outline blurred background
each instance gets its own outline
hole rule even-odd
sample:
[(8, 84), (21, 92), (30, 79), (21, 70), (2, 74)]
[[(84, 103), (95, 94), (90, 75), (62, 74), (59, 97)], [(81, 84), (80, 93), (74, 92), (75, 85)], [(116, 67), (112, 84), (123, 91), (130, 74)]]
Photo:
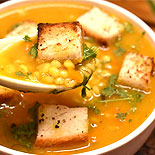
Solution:
[[(135, 14), (143, 20), (155, 31), (155, 0), (106, 0), (109, 1), (123, 7), (124, 8), (130, 11)], [(146, 142), (136, 154), (137, 155), (155, 155), (155, 129), (153, 132)], [(7, 1), (8, 0), (0, 0), (0, 3)]]
[(155, 0), (106, 0), (109, 1), (118, 5), (119, 5), (135, 14), (146, 22), (155, 30)]

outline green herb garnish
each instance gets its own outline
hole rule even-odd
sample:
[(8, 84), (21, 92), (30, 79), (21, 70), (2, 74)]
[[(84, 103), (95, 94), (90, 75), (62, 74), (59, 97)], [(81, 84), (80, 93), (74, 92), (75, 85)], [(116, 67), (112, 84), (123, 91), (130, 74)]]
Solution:
[(116, 93), (116, 88), (114, 86), (116, 83), (118, 76), (116, 75), (111, 75), (110, 77), (108, 86), (102, 90), (102, 95), (106, 96), (104, 97), (109, 97)]
[(83, 97), (86, 97), (86, 90), (90, 90), (91, 89), (86, 86), (88, 82), (92, 75), (92, 74), (88, 77), (84, 76), (83, 81), (81, 85), (83, 86), (81, 93), (82, 98)]
[(142, 35), (143, 37), (146, 33), (144, 30), (142, 33)]
[(18, 76), (21, 76), (26, 77), (27, 80), (29, 77), (29, 75), (33, 74), (31, 72), (27, 72), (25, 75), (22, 71), (20, 71), (16, 72), (17, 77)]
[(129, 102), (131, 103), (132, 107), (131, 111), (132, 110), (134, 112), (135, 112), (137, 108), (136, 109), (137, 103), (137, 102), (141, 102), (145, 95), (144, 93), (139, 92), (131, 90), (129, 95), (131, 99)]
[(131, 123), (132, 121), (132, 119), (129, 119), (128, 122)]
[(110, 99), (100, 100), (95, 103), (106, 103), (110, 102), (123, 101), (130, 101), (132, 99), (128, 97), (129, 98), (122, 98)]
[(31, 138), (36, 132), (36, 131), (35, 127), (36, 128), (35, 124), (36, 126), (35, 122), (29, 122), (29, 123), (22, 125), (20, 125), (16, 126), (16, 124), (12, 124), (11, 127), (11, 131), (13, 135), (14, 138), (19, 141), (19, 143), (27, 147), (27, 148), (31, 148), (32, 147)]
[(114, 51), (112, 52), (117, 56), (122, 56), (126, 51), (126, 50), (118, 45), (117, 49)]
[(120, 41), (122, 40), (121, 36), (119, 36), (116, 41), (115, 46), (118, 48), (112, 52), (117, 56), (121, 56), (127, 51), (125, 49), (120, 46)]
[(38, 54), (38, 50), (37, 49), (38, 43), (35, 43), (34, 46), (32, 46), (29, 52), (29, 56), (30, 55), (34, 58), (36, 58)]
[(133, 25), (131, 23), (125, 22), (123, 24), (126, 32), (131, 33), (133, 33)]
[(92, 109), (95, 114), (99, 114), (100, 112), (100, 110), (94, 105), (88, 105), (87, 107), (88, 109)]
[(37, 111), (40, 105), (37, 101), (34, 106), (28, 110), (28, 112), (32, 117), (34, 120), (37, 120)]
[(98, 50), (96, 47), (92, 46), (93, 47), (88, 47), (84, 42), (83, 45), (83, 50), (84, 56), (84, 60), (88, 60), (91, 59), (96, 58), (97, 54), (96, 54)]
[[(131, 112), (135, 112), (136, 110), (136, 106), (137, 102), (141, 102), (145, 95), (143, 95), (145, 94), (134, 90), (127, 90), (116, 85), (117, 79), (118, 76), (116, 75), (111, 75), (110, 80), (109, 78), (109, 82), (106, 88), (103, 89), (101, 93), (106, 99), (104, 100), (97, 101), (97, 102), (104, 103), (119, 101), (123, 101), (127, 100), (132, 106), (131, 110), (133, 111)], [(114, 95), (119, 97), (121, 98), (107, 99), (107, 96), (109, 98), (113, 96)]]
[(120, 120), (120, 121), (124, 121), (128, 114), (128, 112), (124, 113), (123, 113), (119, 112), (121, 113), (116, 113), (116, 118)]
[(36, 103), (33, 107), (28, 110), (28, 112), (31, 116), (33, 120), (30, 122), (26, 124), (17, 125), (13, 123), (11, 126), (11, 131), (13, 135), (14, 138), (19, 141), (19, 143), (27, 147), (27, 148), (31, 148), (32, 146), (32, 142), (31, 142), (33, 137), (36, 136), (37, 122), (37, 110), (39, 106), (39, 104), (37, 101)]
[(24, 39), (25, 42), (31, 42), (31, 38), (27, 35), (25, 35), (23, 39)]
[(9, 32), (12, 31), (18, 27), (23, 23), (19, 22), (17, 23), (10, 28)]

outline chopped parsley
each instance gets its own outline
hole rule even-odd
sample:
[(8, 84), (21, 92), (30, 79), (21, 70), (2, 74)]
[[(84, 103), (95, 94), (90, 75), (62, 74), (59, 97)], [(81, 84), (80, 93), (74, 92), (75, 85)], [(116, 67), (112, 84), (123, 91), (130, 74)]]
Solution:
[(12, 31), (18, 27), (23, 23), (19, 22), (17, 23), (11, 27), (9, 31)]
[(132, 121), (132, 119), (129, 119), (128, 122), (131, 123)]
[(117, 75), (111, 75), (109, 81), (108, 86), (102, 90), (102, 95), (106, 96), (104, 97), (109, 97), (113, 95), (114, 93), (115, 95), (116, 89), (114, 86), (116, 83), (117, 79)]
[(141, 102), (145, 95), (144, 93), (139, 92), (132, 90), (131, 89), (129, 96), (131, 99), (129, 102), (130, 102), (132, 106), (132, 110), (131, 108), (132, 112), (135, 112), (137, 108), (136, 109), (137, 103), (137, 102)]
[(20, 71), (16, 72), (17, 77), (18, 76), (21, 76), (26, 77), (27, 80), (29, 77), (29, 75), (33, 74), (31, 72), (27, 72), (25, 75), (22, 71)]
[(113, 51), (113, 53), (117, 56), (121, 56), (127, 51), (125, 49), (119, 46), (118, 46), (116, 50)]
[(130, 101), (132, 99), (128, 97), (129, 98), (118, 98), (112, 99), (108, 99), (97, 101), (97, 103), (106, 103), (110, 102), (123, 101)]
[(87, 107), (88, 109), (92, 109), (95, 114), (99, 114), (100, 112), (100, 110), (94, 105), (88, 105)]
[(29, 56), (30, 54), (33, 58), (37, 58), (38, 52), (37, 48), (38, 44), (39, 43), (35, 43), (34, 46), (32, 46), (29, 52)]
[(120, 46), (120, 41), (122, 40), (121, 36), (119, 36), (116, 41), (115, 46), (118, 48), (112, 52), (117, 56), (123, 56), (121, 55), (125, 54), (126, 50)]
[(128, 114), (128, 112), (124, 113), (119, 112), (121, 113), (116, 113), (116, 118), (120, 120), (120, 121), (124, 121), (126, 118)]
[(19, 143), (27, 147), (27, 148), (31, 148), (32, 147), (32, 143), (31, 141), (34, 136), (36, 136), (37, 122), (37, 110), (39, 106), (39, 104), (37, 101), (36, 103), (33, 107), (28, 110), (28, 112), (31, 116), (33, 120), (26, 124), (23, 124), (17, 125), (13, 123), (11, 126), (11, 131), (13, 135), (14, 138), (19, 141)]
[(88, 82), (92, 75), (92, 74), (88, 77), (84, 76), (83, 81), (81, 85), (83, 86), (81, 93), (82, 98), (83, 97), (86, 97), (86, 90), (90, 90), (91, 89), (86, 86)]
[(25, 42), (31, 42), (31, 38), (27, 35), (25, 35), (23, 39)]
[(133, 33), (133, 25), (131, 23), (125, 22), (123, 24), (126, 32), (131, 33)]
[(88, 47), (84, 42), (83, 45), (83, 50), (84, 56), (84, 60), (88, 60), (91, 59), (96, 58), (97, 54), (96, 54), (98, 50), (96, 47), (92, 46), (93, 47)]
[[(105, 100), (101, 100), (96, 102), (105, 103), (109, 102), (122, 101), (127, 100), (132, 106), (131, 111), (134, 112), (136, 111), (137, 102), (141, 102), (145, 95), (144, 93), (133, 90), (127, 90), (116, 85), (117, 79), (118, 76), (116, 75), (111, 75), (110, 80), (109, 78), (109, 82), (106, 88), (103, 89), (101, 93), (105, 98)], [(121, 98), (117, 98), (107, 99), (107, 97), (109, 98), (113, 96), (114, 95), (119, 97)]]
[(142, 35), (143, 36), (147, 33), (144, 31), (141, 33)]
[(28, 112), (32, 117), (34, 120), (37, 120), (37, 111), (40, 105), (37, 101), (34, 106), (28, 110)]

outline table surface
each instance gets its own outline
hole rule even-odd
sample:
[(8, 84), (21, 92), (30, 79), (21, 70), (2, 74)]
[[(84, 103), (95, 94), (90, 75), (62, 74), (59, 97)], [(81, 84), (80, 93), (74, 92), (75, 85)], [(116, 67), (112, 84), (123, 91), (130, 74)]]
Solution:
[[(155, 32), (155, 14), (152, 13), (150, 8), (149, 7), (148, 3), (146, 1), (148, 0), (107, 0), (110, 1), (127, 9), (135, 14), (145, 21)], [(145, 143), (135, 155), (155, 155), (155, 130), (154, 130), (148, 139)], [(0, 0), (0, 3), (7, 1), (8, 0)]]

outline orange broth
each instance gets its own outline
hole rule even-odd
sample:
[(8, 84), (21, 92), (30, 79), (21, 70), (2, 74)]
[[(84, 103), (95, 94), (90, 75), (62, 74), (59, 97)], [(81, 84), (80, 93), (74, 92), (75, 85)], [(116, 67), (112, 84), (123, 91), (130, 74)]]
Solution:
[[(100, 100), (101, 98), (100, 94), (95, 94), (93, 91), (91, 97), (81, 98), (81, 88), (62, 93), (57, 95), (47, 94), (39, 94), (21, 93), (17, 96), (10, 100), (4, 100), (1, 104), (0, 108), (8, 109), (9, 111), (5, 117), (0, 117), (0, 144), (9, 148), (25, 152), (34, 153), (46, 153), (47, 151), (51, 154), (64, 154), (85, 152), (103, 147), (113, 143), (121, 139), (129, 134), (133, 131), (144, 122), (151, 113), (155, 107), (155, 97), (154, 99), (155, 91), (155, 81), (154, 76), (151, 80), (151, 91), (147, 94), (145, 96), (141, 102), (137, 104), (137, 109), (135, 113), (130, 112), (127, 116), (124, 121), (120, 121), (120, 120), (116, 118), (116, 113), (121, 112), (127, 112), (131, 108), (131, 104), (127, 101), (104, 103), (99, 103), (96, 105), (100, 112), (99, 114), (94, 113), (93, 110), (89, 110), (89, 142), (82, 147), (77, 146), (72, 151), (72, 146), (65, 151), (61, 151), (58, 153), (52, 151), (52, 148), (47, 150), (37, 149), (28, 149), (18, 143), (12, 136), (10, 131), (10, 127), (12, 123), (18, 124), (22, 124), (27, 123), (31, 119), (27, 113), (27, 110), (34, 105), (37, 100), (41, 104), (61, 104), (66, 105), (70, 107), (82, 106), (86, 106), (93, 103), (97, 100)], [(28, 20), (32, 20), (39, 23), (39, 22), (52, 23), (68, 21), (74, 21), (82, 14), (89, 10), (91, 6), (80, 4), (71, 4), (61, 3), (48, 4), (45, 3), (41, 4), (29, 5), (10, 10), (0, 14), (0, 34), (3, 38), (6, 35), (11, 26), (15, 24), (20, 21)], [(125, 48), (127, 52), (136, 52), (137, 49), (139, 53), (149, 56), (155, 57), (155, 49), (151, 45), (145, 36), (142, 36), (141, 32), (135, 27), (133, 27), (134, 33), (130, 33), (124, 32), (121, 37), (120, 45)], [(32, 43), (27, 43), (23, 42), (20, 46), (16, 45), (20, 48), (11, 49), (7, 51), (7, 56), (4, 52), (0, 54), (0, 65), (5, 64), (10, 64), (16, 58), (21, 58), (26, 62), (32, 64), (32, 69), (35, 65), (32, 59), (28, 55), (28, 50), (24, 50), (31, 48)], [(115, 56), (113, 52), (116, 48), (113, 44), (103, 50), (101, 47), (96, 58), (100, 58), (99, 59), (105, 55), (110, 56), (111, 60), (105, 68), (109, 73), (114, 74), (118, 74), (122, 64), (124, 56)], [(88, 83), (90, 87), (100, 84), (95, 80), (95, 74), (92, 78)], [(107, 84), (109, 78), (102, 78), (103, 86), (99, 86), (101, 91)], [(131, 45), (136, 45), (136, 50), (132, 48), (131, 49)], [(1, 73), (2, 74), (8, 76), (5, 72)], [(12, 75), (13, 78), (18, 78), (16, 77)], [(128, 120), (132, 119), (131, 122)], [(35, 139), (31, 140), (34, 141)]]

